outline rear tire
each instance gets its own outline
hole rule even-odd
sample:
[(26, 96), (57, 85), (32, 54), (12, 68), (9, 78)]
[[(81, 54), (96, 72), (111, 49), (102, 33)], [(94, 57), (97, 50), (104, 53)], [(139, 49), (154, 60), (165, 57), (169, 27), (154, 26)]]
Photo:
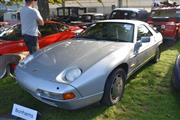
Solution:
[(12, 65), (9, 65), (9, 69), (8, 74), (13, 78), (15, 78), (14, 69)]
[(177, 29), (176, 36), (176, 42), (180, 37), (180, 31), (178, 30)]
[(175, 80), (175, 74), (173, 70), (171, 78), (171, 84), (172, 90), (179, 92), (180, 92), (180, 88), (176, 85)]
[(156, 52), (154, 58), (152, 60), (153, 63), (157, 63), (160, 59), (160, 51), (159, 46), (156, 50)]
[(118, 68), (114, 70), (109, 76), (107, 80), (105, 85), (103, 97), (101, 101), (102, 104), (107, 105), (113, 105), (117, 103), (117, 102), (121, 100), (122, 96), (123, 96), (125, 83), (126, 78), (126, 74), (124, 70), (122, 68)]
[(9, 67), (7, 66), (4, 70), (0, 71), (0, 79), (2, 79), (8, 76), (9, 71)]

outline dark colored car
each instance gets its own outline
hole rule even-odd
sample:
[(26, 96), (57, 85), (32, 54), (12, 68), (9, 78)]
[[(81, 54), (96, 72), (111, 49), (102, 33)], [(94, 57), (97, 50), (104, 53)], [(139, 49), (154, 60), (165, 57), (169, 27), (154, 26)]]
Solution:
[[(19, 24), (12, 26), (11, 27), (6, 29), (0, 33), (0, 79), (4, 77), (9, 71), (13, 70), (14, 65), (18, 63), (21, 58), (26, 56), (28, 54), (26, 45), (25, 44), (21, 34), (21, 25)], [(62, 40), (68, 39), (72, 38), (76, 36), (76, 33), (80, 32), (84, 29), (82, 29), (77, 26), (71, 26), (58, 22), (50, 21), (46, 21), (44, 26), (40, 26), (39, 29), (42, 35), (38, 40), (39, 44), (39, 47), (42, 48), (46, 46)], [(26, 53), (26, 54), (23, 53), (27, 52)]]
[(175, 64), (172, 75), (172, 83), (174, 88), (178, 90), (180, 90), (180, 56), (179, 54), (176, 60)]
[(171, 7), (167, 6), (169, 7), (159, 7), (152, 9), (150, 16), (151, 17), (149, 17), (147, 22), (153, 26), (156, 27), (159, 32), (161, 32), (164, 38), (164, 39), (168, 39), (171, 40), (176, 41), (176, 40), (180, 35), (180, 5), (178, 8), (177, 6)]
[(117, 8), (113, 10), (110, 15), (109, 19), (130, 19), (143, 21), (147, 21), (148, 16), (148, 12), (144, 9), (136, 8)]
[(105, 20), (106, 18), (106, 16), (104, 14), (100, 13), (85, 13), (79, 16), (79, 21), (75, 21), (71, 22), (72, 25), (76, 25), (82, 28), (86, 28), (98, 21), (101, 20)]
[(82, 7), (58, 7), (57, 10), (57, 17), (53, 18), (52, 20), (60, 22), (63, 22), (68, 24), (72, 21), (78, 21), (79, 19), (79, 15), (84, 14), (82, 13), (86, 13), (86, 8)]

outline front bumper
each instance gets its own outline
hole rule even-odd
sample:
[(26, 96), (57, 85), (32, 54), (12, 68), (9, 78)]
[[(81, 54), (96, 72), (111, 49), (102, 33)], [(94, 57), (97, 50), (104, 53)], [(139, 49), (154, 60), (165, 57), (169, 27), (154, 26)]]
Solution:
[[(33, 96), (39, 100), (43, 102), (53, 106), (71, 110), (81, 108), (89, 105), (99, 101), (102, 98), (103, 92), (99, 93), (96, 93), (92, 95), (86, 96), (82, 96), (78, 91), (78, 89), (77, 89), (72, 86), (68, 84), (61, 83), (50, 81), (42, 80), (41, 78), (37, 78), (25, 72), (19, 68), (17, 68), (15, 72), (16, 74), (16, 78), (19, 84), (27, 91)], [(45, 96), (37, 94), (37, 90), (40, 90), (38, 89), (42, 90), (59, 95), (59, 99), (55, 99), (52, 97), (47, 95)], [(74, 93), (76, 97), (73, 99), (67, 100), (63, 100), (62, 97), (64, 93), (69, 93), (67, 92), (72, 92)]]

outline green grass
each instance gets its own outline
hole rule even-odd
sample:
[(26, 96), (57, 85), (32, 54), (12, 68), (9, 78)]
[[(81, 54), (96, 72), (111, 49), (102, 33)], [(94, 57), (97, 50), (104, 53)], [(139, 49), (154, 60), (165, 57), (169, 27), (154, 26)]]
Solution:
[(123, 99), (116, 105), (110, 107), (102, 106), (98, 104), (93, 105), (79, 110), (73, 111), (69, 111), (56, 108), (40, 102), (34, 98), (21, 88), (16, 82), (16, 81), (8, 77), (0, 81), (0, 116), (7, 116), (11, 114), (12, 107), (14, 103), (29, 107), (33, 109), (37, 110), (41, 113), (41, 117), (39, 117), (39, 120), (62, 120), (66, 119), (75, 120), (86, 120), (90, 119), (97, 120), (153, 120), (180, 120), (180, 93), (177, 93), (172, 89), (170, 84), (172, 71), (176, 56), (180, 51), (180, 40), (175, 45), (168, 47), (164, 45), (162, 48), (163, 50), (161, 54), (161, 60), (157, 64), (153, 64), (149, 63), (146, 65), (130, 78), (129, 82), (126, 87)]

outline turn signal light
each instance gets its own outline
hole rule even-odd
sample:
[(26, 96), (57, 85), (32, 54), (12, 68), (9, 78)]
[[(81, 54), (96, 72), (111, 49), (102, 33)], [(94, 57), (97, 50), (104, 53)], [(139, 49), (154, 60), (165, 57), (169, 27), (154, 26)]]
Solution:
[(74, 93), (72, 92), (68, 92), (70, 93), (65, 93), (63, 94), (63, 98), (64, 100), (68, 100), (72, 99), (76, 97)]

